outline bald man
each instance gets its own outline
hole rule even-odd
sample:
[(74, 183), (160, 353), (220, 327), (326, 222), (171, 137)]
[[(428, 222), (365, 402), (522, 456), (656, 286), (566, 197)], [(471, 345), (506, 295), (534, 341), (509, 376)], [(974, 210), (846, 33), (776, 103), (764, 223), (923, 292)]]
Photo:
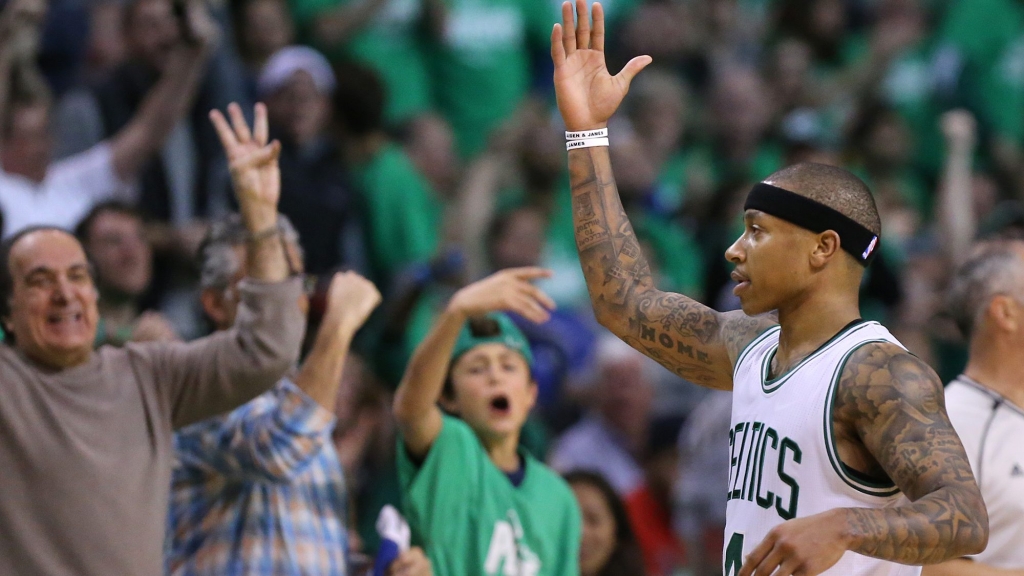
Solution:
[(963, 447), (946, 414), (940, 380), (930, 368), (908, 352), (883, 326), (860, 319), (858, 287), (878, 245), (881, 224), (871, 193), (859, 179), (844, 170), (819, 164), (800, 164), (780, 171), (753, 187), (746, 201), (743, 234), (727, 251), (743, 312), (719, 313), (684, 296), (659, 291), (620, 201), (609, 157), (607, 125), (636, 74), (651, 61), (646, 55), (632, 59), (618, 76), (610, 76), (605, 63), (603, 8), (594, 3), (592, 30), (585, 0), (577, 0), (578, 29), (570, 2), (563, 3), (563, 23), (551, 32), (556, 96), (567, 130), (574, 224), (579, 255), (598, 320), (620, 338), (684, 378), (709, 387), (733, 391), (729, 485), (723, 571), (726, 576), (788, 575), (899, 576), (920, 574), (919, 565), (977, 553), (986, 547), (988, 517)]

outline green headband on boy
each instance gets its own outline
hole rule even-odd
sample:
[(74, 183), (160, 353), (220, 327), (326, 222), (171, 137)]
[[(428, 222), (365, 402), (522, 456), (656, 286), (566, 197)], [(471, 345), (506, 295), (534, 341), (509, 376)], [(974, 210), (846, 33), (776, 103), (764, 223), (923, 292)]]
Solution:
[(526, 337), (507, 315), (499, 313), (492, 313), (485, 316), (497, 323), (499, 333), (489, 336), (474, 336), (468, 322), (463, 326), (450, 358), (453, 363), (462, 355), (476, 346), (493, 343), (501, 344), (521, 354), (532, 369), (533, 357)]

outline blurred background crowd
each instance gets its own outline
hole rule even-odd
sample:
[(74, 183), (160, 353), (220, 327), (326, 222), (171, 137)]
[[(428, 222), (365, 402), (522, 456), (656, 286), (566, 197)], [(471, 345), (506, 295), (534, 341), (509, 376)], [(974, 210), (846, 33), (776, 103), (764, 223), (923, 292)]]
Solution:
[[(624, 506), (584, 503), (583, 574), (599, 574), (617, 526), (631, 525), (649, 575), (714, 574), (719, 569), (724, 521), (730, 396), (688, 385), (604, 332), (594, 321), (576, 253), (562, 131), (553, 96), (548, 40), (560, 6), (553, 0), (35, 0), (31, 8), (0, 20), (0, 205), (4, 238), (33, 223), (55, 224), (76, 231), (96, 266), (102, 322), (97, 344), (197, 338), (212, 328), (201, 312), (196, 252), (209, 224), (233, 210), (227, 164), (206, 113), (236, 100), (249, 114), (255, 101), (267, 103), (273, 136), (282, 142), (280, 210), (298, 230), (312, 297), (309, 334), (314, 334), (331, 271), (352, 268), (375, 281), (385, 302), (360, 335), (338, 399), (335, 440), (349, 481), (353, 532), (372, 554), (378, 509), (399, 499), (389, 398), (414, 347), (454, 289), (498, 269), (539, 264), (555, 272), (542, 286), (560, 306), (544, 326), (521, 322), (533, 350), (540, 401), (522, 442), (559, 471), (589, 470), (606, 479)], [(749, 185), (786, 164), (808, 160), (846, 166), (870, 184), (884, 218), (881, 252), (863, 284), (863, 315), (883, 322), (948, 382), (963, 366), (965, 346), (945, 313), (942, 296), (952, 265), (976, 236), (1024, 236), (1024, 2), (1017, 0), (606, 0), (609, 68), (615, 70), (636, 54), (651, 54), (655, 63), (638, 77), (610, 130), (618, 189), (662, 289), (679, 291), (724, 311), (737, 306), (723, 252), (742, 230), (741, 209)]]

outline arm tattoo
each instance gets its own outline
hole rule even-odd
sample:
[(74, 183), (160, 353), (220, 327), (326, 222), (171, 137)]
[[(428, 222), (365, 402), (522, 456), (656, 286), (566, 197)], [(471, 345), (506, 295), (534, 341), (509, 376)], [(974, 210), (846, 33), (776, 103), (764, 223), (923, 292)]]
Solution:
[(928, 564), (977, 553), (984, 549), (988, 535), (987, 512), (963, 447), (947, 416), (941, 381), (925, 363), (895, 345), (887, 344), (868, 344), (854, 353), (847, 365), (838, 387), (835, 409), (836, 425), (848, 429), (863, 442), (865, 448), (913, 504), (885, 509), (848, 509), (848, 527), (854, 539), (853, 552), (906, 564)]
[(656, 289), (650, 267), (619, 198), (606, 150), (587, 148), (569, 152), (574, 229), (580, 259), (596, 316), (602, 324), (633, 347), (657, 361), (678, 375), (693, 382), (715, 388), (732, 389), (732, 363), (746, 344), (774, 323), (770, 318), (749, 318), (741, 312), (719, 313), (683, 295), (663, 292)]

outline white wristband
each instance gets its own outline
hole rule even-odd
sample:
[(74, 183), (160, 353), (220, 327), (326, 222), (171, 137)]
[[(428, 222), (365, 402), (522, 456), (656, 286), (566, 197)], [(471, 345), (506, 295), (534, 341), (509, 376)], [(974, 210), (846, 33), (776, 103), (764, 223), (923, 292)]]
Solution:
[(569, 131), (564, 132), (567, 140), (580, 140), (593, 138), (608, 137), (608, 128), (601, 128), (593, 130), (573, 132)]
[(566, 149), (569, 150), (582, 148), (603, 146), (605, 147), (609, 146), (609, 139), (605, 137), (601, 138), (592, 138), (576, 140), (571, 140), (566, 143)]

